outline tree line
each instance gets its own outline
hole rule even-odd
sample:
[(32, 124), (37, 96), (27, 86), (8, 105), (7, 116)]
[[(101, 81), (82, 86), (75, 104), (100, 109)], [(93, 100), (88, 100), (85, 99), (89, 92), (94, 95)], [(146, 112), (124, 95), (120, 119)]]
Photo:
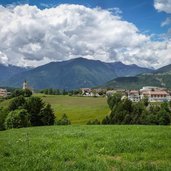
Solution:
[(102, 124), (131, 124), (150, 125), (169, 125), (171, 122), (171, 102), (169, 103), (170, 102), (155, 103), (153, 104), (148, 102), (148, 98), (145, 98), (139, 102), (135, 103), (134, 103), (128, 99), (127, 98), (123, 99), (121, 94), (116, 94), (112, 96), (109, 96), (107, 101), (110, 109), (111, 109), (111, 113), (103, 119)]
[(68, 91), (64, 89), (54, 89), (51, 88), (47, 89), (43, 89), (39, 91), (40, 93), (50, 95), (67, 95), (72, 96), (73, 95), (77, 95), (81, 94), (81, 91), (79, 90), (68, 90)]
[(20, 93), (14, 96), (10, 101), (8, 106), (0, 108), (0, 130), (2, 130), (14, 128), (19, 128), (33, 126), (39, 126), (52, 125), (56, 124), (57, 125), (67, 125), (71, 124), (66, 114), (63, 114), (62, 118), (58, 120), (56, 118), (53, 109), (52, 109), (50, 104), (45, 103), (40, 97), (31, 96), (31, 94), (28, 96), (23, 96), (26, 94), (19, 94), (23, 91), (20, 91)]

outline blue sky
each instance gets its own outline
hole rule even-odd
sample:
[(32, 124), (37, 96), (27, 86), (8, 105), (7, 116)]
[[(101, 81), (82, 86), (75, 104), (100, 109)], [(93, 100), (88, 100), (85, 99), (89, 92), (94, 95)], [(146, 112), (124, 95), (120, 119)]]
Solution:
[(18, 1), (8, 0), (0, 0), (0, 63), (5, 64), (11, 64), (21, 66), (39, 66), (54, 61), (61, 61), (81, 57), (108, 62), (120, 61), (126, 64), (136, 64), (140, 66), (157, 68), (171, 63), (171, 0), (22, 0)]
[(0, 4), (2, 5), (17, 4), (26, 4), (35, 5), (41, 9), (54, 6), (61, 4), (67, 3), (70, 4), (78, 4), (93, 8), (96, 7), (100, 7), (104, 9), (116, 8), (116, 7), (120, 9), (122, 11), (122, 15), (123, 19), (124, 19), (135, 24), (140, 30), (141, 31), (147, 33), (152, 33), (156, 34), (160, 33), (164, 33), (168, 30), (169, 26), (161, 27), (161, 23), (170, 15), (164, 12), (158, 12), (154, 7), (154, 1), (152, 0), (23, 0), (19, 1), (9, 0), (0, 0)]

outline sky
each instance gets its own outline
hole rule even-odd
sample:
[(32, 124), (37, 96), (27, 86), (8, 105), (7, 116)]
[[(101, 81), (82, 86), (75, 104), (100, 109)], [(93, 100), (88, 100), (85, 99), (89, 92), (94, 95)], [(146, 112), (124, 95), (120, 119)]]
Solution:
[(120, 61), (126, 64), (136, 64), (140, 66), (152, 68), (158, 68), (166, 65), (171, 64), (171, 0), (104, 0), (22, 0), (18, 1), (8, 0), (0, 0), (0, 63), (5, 65), (30, 66), (34, 67), (45, 64), (52, 61), (60, 61), (80, 57), (108, 62)]

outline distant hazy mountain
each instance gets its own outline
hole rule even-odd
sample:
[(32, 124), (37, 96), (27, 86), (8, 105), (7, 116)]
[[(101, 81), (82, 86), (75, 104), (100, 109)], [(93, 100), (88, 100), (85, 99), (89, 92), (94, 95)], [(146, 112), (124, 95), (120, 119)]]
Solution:
[(133, 89), (138, 89), (144, 86), (157, 86), (162, 87), (171, 88), (171, 65), (168, 65), (166, 66), (154, 71), (151, 73), (140, 74), (140, 75), (132, 77), (123, 77), (117, 78), (108, 82), (102, 86), (105, 87), (116, 88)]
[(27, 80), (33, 88), (37, 89), (48, 88), (71, 89), (79, 88), (84, 87), (91, 87), (103, 84), (108, 81), (114, 78), (122, 76), (134, 76), (138, 74), (143, 73), (150, 72), (151, 70), (146, 68), (142, 68), (135, 65), (126, 65), (120, 62), (110, 63), (105, 63), (100, 61), (84, 59), (85, 58), (78, 58), (70, 60), (61, 62), (52, 62), (50, 63), (33, 69), (19, 74), (9, 79), (2, 84), (6, 86), (21, 87), (23, 80)]
[(25, 68), (18, 67), (16, 66), (8, 65), (8, 66), (0, 64), (0, 83), (5, 80), (6, 80), (15, 75), (25, 71), (28, 69)]
[(130, 65), (126, 65), (121, 62), (113, 62), (115, 63), (110, 63), (110, 64), (115, 71), (116, 75), (116, 77), (132, 76), (135, 76), (142, 73), (146, 73), (154, 71), (152, 69), (148, 69), (146, 68), (140, 67), (134, 64)]
[(170, 74), (171, 76), (171, 64), (169, 65), (168, 65), (158, 69), (159, 70), (154, 71), (155, 74), (162, 74), (162, 73), (166, 74)]

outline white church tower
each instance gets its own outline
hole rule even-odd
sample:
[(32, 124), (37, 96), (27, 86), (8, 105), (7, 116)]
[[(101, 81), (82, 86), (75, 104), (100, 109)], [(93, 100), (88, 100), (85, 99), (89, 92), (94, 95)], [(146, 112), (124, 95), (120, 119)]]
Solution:
[(27, 81), (25, 80), (23, 84), (23, 90), (29, 89)]

